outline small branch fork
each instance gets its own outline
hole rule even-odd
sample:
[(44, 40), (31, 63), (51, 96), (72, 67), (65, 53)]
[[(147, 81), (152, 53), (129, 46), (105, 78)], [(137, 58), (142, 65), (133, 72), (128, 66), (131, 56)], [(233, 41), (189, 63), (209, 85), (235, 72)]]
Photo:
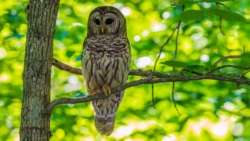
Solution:
[[(154, 71), (132, 70), (130, 71), (129, 75), (135, 75), (144, 77), (142, 79), (126, 83), (116, 87), (110, 89), (112, 93), (116, 92), (135, 86), (145, 84), (165, 83), (168, 82), (183, 82), (195, 80), (201, 80), (206, 79), (217, 80), (221, 81), (234, 82), (240, 84), (245, 84), (250, 85), (250, 79), (249, 79), (245, 77), (229, 77), (221, 75), (216, 75), (211, 73), (217, 70), (228, 67), (231, 67), (243, 70), (245, 70), (249, 71), (250, 67), (242, 67), (230, 65), (227, 65), (223, 66), (217, 67), (204, 74), (201, 74), (193, 73), (194, 76), (183, 76), (182, 74), (176, 75), (169, 75)], [(99, 99), (102, 99), (106, 97), (103, 93), (99, 93), (94, 95), (90, 95), (80, 98), (61, 98), (53, 100), (47, 107), (45, 112), (49, 114), (51, 113), (52, 109), (56, 106), (60, 104), (73, 104), (78, 103), (87, 102)], [(74, 68), (59, 61), (55, 59), (53, 59), (53, 63), (52, 64), (56, 67), (62, 70), (67, 71), (74, 74), (81, 75), (81, 70), (82, 69)], [(232, 57), (223, 57), (226, 58), (226, 59)], [(226, 60), (224, 59), (219, 59), (222, 60)]]

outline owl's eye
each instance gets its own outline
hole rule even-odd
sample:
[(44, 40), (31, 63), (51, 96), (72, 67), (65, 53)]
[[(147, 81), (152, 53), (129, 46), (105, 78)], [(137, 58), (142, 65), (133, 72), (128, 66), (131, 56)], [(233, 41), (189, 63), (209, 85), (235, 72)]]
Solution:
[(98, 25), (100, 25), (100, 20), (99, 19), (95, 19), (94, 22)]
[(113, 19), (109, 18), (107, 20), (106, 18), (105, 24), (109, 25), (113, 23)]

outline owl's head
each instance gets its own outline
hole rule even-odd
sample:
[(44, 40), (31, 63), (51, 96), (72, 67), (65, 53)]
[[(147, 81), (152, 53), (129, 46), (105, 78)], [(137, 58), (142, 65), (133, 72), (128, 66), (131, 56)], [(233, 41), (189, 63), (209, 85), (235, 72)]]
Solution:
[(112, 35), (121, 36), (126, 36), (126, 22), (125, 18), (121, 12), (116, 8), (111, 6), (102, 6), (94, 9), (90, 14), (88, 22), (88, 37), (91, 36), (105, 35), (108, 36)]

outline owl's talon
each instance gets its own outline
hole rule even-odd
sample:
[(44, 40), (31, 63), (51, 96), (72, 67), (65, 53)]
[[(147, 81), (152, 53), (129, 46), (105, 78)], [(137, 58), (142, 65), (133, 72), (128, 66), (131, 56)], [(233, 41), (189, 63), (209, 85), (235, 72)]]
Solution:
[(88, 94), (89, 93), (91, 95), (92, 95), (102, 92), (98, 89), (94, 89), (96, 90), (89, 90)]
[(106, 84), (103, 86), (103, 91), (105, 95), (105, 96), (109, 96), (111, 93), (110, 87)]

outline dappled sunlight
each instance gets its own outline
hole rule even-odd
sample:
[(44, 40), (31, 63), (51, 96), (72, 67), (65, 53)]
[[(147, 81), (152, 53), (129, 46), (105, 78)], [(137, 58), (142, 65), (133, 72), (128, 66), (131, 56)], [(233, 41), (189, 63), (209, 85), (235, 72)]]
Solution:
[(0, 47), (0, 59), (2, 59), (6, 57), (7, 55), (7, 51), (3, 48)]
[(121, 11), (124, 15), (125, 16), (129, 16), (131, 13), (131, 9), (128, 7), (123, 7), (122, 9), (121, 7)]
[(134, 36), (134, 41), (137, 42), (141, 40), (141, 37), (139, 35), (135, 35), (137, 36)]
[(165, 11), (162, 15), (163, 19), (168, 19), (170, 17), (171, 13), (167, 11)]
[[(227, 135), (231, 132), (236, 132), (232, 130), (231, 131), (233, 124), (234, 120), (235, 122), (234, 118), (230, 118), (222, 119), (219, 121), (214, 123), (208, 119), (204, 119), (206, 118), (195, 121), (189, 121), (187, 127), (187, 131), (193, 132), (196, 136), (201, 136), (207, 131), (212, 133), (214, 139), (221, 139), (226, 138)], [(242, 133), (242, 130), (241, 131)]]
[(115, 137), (117, 139), (121, 139), (132, 134), (135, 130), (138, 131), (146, 131), (149, 127), (154, 125), (157, 124), (155, 121), (151, 120), (152, 121), (127, 121), (127, 125), (125, 126), (121, 126), (116, 129), (112, 135), (112, 137)]
[(158, 32), (166, 29), (167, 27), (167, 25), (163, 24), (156, 23), (152, 25), (151, 30), (153, 32)]
[(9, 80), (9, 78), (10, 78), (8, 74), (1, 74), (0, 77), (0, 82), (4, 82)]
[[(116, 122), (114, 132), (109, 136), (102, 136), (96, 131), (94, 123), (94, 110), (90, 101), (76, 104), (64, 104), (56, 106), (51, 113), (50, 126), (53, 135), (50, 141), (113, 141), (117, 140), (132, 141), (210, 141), (245, 141), (250, 140), (250, 106), (249, 85), (238, 83), (213, 80), (191, 81), (175, 82), (174, 95), (176, 105), (181, 114), (176, 111), (172, 98), (172, 82), (154, 84), (154, 96), (151, 85), (139, 85), (131, 87), (125, 90), (124, 96), (116, 115)], [(221, 24), (219, 15), (203, 12), (201, 18), (191, 15), (186, 16), (188, 20), (181, 23), (177, 40), (177, 30), (163, 48), (155, 71), (174, 77), (178, 75), (188, 78), (201, 75), (216, 67), (227, 65), (246, 67), (249, 63), (250, 39), (249, 35), (250, 31), (249, 21), (250, 17), (249, 1), (243, 0), (239, 2), (218, 0), (217, 2), (198, 2), (194, 4), (187, 4), (185, 10), (205, 11), (211, 9), (217, 9), (236, 13), (246, 18), (247, 22), (230, 21), (235, 17), (225, 17), (224, 13)], [(76, 68), (81, 68), (83, 42), (87, 35), (87, 26), (89, 14), (96, 6), (110, 5), (119, 9), (126, 18), (127, 35), (131, 45), (131, 69), (153, 70), (160, 49), (170, 36), (178, 23), (182, 10), (182, 6), (172, 6), (170, 1), (157, 0), (159, 1), (142, 0), (126, 1), (122, 0), (96, 1), (61, 0), (59, 8), (53, 44), (53, 57), (66, 64)], [(9, 0), (11, 1), (2, 1), (0, 7), (1, 22), (0, 39), (0, 141), (20, 141), (19, 135), (23, 93), (23, 75), (26, 45), (27, 23), (27, 14), (25, 10), (29, 1)], [(52, 67), (50, 101), (63, 97), (70, 98), (79, 98), (87, 95), (82, 76), (74, 74)], [(250, 76), (249, 71), (231, 67), (215, 71), (215, 74), (224, 75), (228, 78), (247, 80)], [(176, 66), (173, 73), (173, 66), (163, 65), (163, 61), (173, 61), (176, 46), (178, 48), (175, 60), (185, 64), (181, 67)], [(245, 60), (241, 58), (232, 58), (224, 60), (215, 66), (214, 63), (221, 58), (230, 55), (240, 55), (245, 53)], [(130, 75), (127, 82), (143, 79), (145, 77)], [(42, 78), (44, 75), (33, 73)], [(152, 96), (154, 99), (154, 108), (152, 102)], [(36, 33), (39, 38), (41, 33)], [(187, 66), (192, 67), (189, 71)], [(224, 3), (227, 7), (220, 4)], [(44, 74), (48, 73), (40, 71)]]
[(135, 59), (135, 63), (137, 67), (137, 68), (142, 69), (140, 68), (144, 68), (150, 65), (153, 65), (153, 59), (152, 61), (151, 57), (145, 56), (146, 57), (141, 57), (136, 60)]
[(150, 30), (144, 30), (142, 33), (143, 38), (144, 37), (148, 36), (150, 32), (148, 31)]
[(168, 135), (163, 137), (162, 140), (163, 141), (177, 141), (177, 139), (175, 135), (174, 134), (170, 134)]
[(207, 54), (203, 54), (202, 56), (201, 54), (200, 60), (203, 62), (208, 62), (209, 60), (209, 56)]
[(210, 126), (208, 125), (209, 126), (211, 131), (215, 136), (221, 138), (219, 137), (224, 137), (227, 133), (229, 130), (229, 125), (230, 123), (223, 121), (219, 122), (217, 122), (217, 123), (211, 126), (210, 124)]

